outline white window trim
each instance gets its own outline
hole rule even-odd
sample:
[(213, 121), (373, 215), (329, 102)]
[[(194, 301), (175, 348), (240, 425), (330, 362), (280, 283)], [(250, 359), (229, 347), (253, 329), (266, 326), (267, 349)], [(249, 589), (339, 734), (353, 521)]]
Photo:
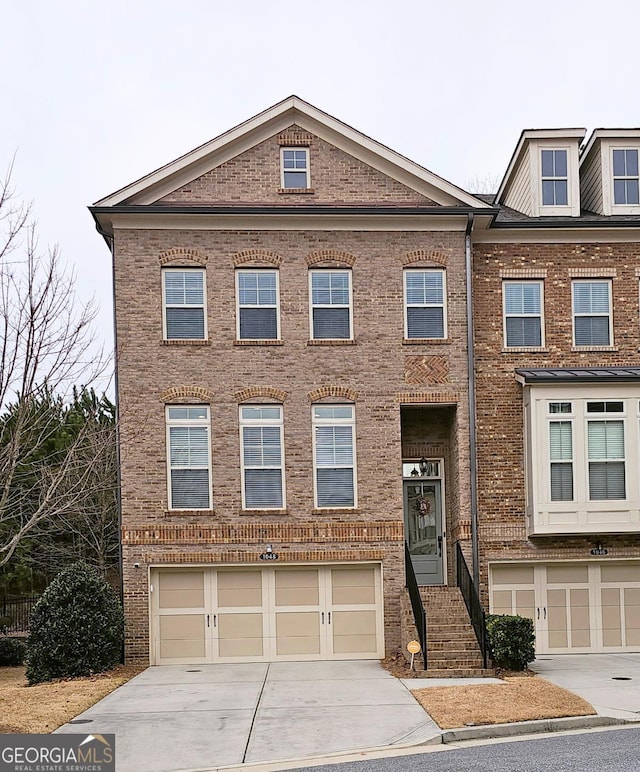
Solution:
[(636, 215), (640, 214), (640, 205), (629, 205), (615, 204), (614, 191), (613, 160), (613, 150), (638, 150), (640, 162), (640, 143), (634, 145), (634, 140), (623, 141), (614, 139), (603, 139), (601, 143), (600, 156), (602, 168), (602, 197), (603, 215)]
[(626, 180), (638, 180), (640, 187), (640, 176), (634, 176), (616, 177), (614, 173), (614, 163), (613, 159), (614, 151), (622, 150), (627, 151), (631, 150), (637, 152), (639, 164), (640, 166), (640, 147), (631, 145), (610, 145), (610, 167), (611, 171), (610, 178), (610, 190), (612, 211), (619, 213), (637, 213), (640, 207), (640, 204), (618, 204), (615, 200), (615, 181), (619, 179)]
[[(558, 400), (561, 402), (569, 402), (571, 405), (571, 413), (551, 413), (549, 410), (549, 403), (557, 401), (550, 399), (547, 403), (547, 461), (548, 467), (547, 478), (548, 486), (547, 491), (548, 501), (555, 504), (559, 501), (568, 502), (575, 502), (576, 498), (576, 465), (579, 460), (576, 459), (576, 415), (574, 409), (574, 402), (570, 400)], [(556, 460), (551, 458), (550, 445), (550, 424), (557, 422), (568, 422), (571, 426), (571, 461), (565, 460)], [(572, 489), (573, 495), (570, 500), (560, 500), (556, 501), (552, 499), (552, 492), (551, 467), (553, 463), (571, 463), (572, 473)]]
[[(310, 340), (354, 340), (353, 325), (353, 294), (352, 269), (313, 269), (309, 271), (308, 287), (309, 289), (309, 312), (310, 334)], [(322, 273), (343, 273), (348, 275), (348, 287), (349, 298), (348, 305), (328, 304), (313, 304), (313, 275)], [(314, 333), (313, 312), (315, 308), (320, 308), (337, 309), (348, 308), (349, 314), (349, 338), (316, 338)]]
[[(529, 535), (561, 534), (640, 533), (640, 385), (610, 383), (598, 385), (574, 384), (526, 386), (524, 398), (526, 427), (525, 448), (528, 498), (527, 502), (528, 530)], [(622, 420), (624, 427), (625, 499), (589, 499), (588, 420)], [(551, 501), (550, 466), (551, 462), (549, 424), (553, 420), (573, 420), (573, 474), (574, 488), (572, 501)], [(587, 413), (587, 402), (622, 401), (625, 405), (622, 413)], [(548, 402), (571, 402), (572, 414), (549, 414)]]
[[(174, 511), (211, 511), (213, 506), (212, 465), (211, 436), (210, 406), (194, 404), (174, 404), (165, 406), (165, 428), (167, 473), (166, 477), (167, 485), (167, 495), (168, 509)], [(196, 508), (174, 507), (172, 502), (171, 479), (172, 468), (171, 459), (170, 426), (204, 427), (207, 431), (207, 453), (209, 490), (209, 507), (204, 510), (200, 507)], [(170, 409), (179, 407), (190, 408), (204, 408), (206, 412), (206, 418), (200, 419), (170, 419), (169, 414)]]
[[(241, 484), (242, 508), (247, 509), (246, 503), (245, 486), (244, 440), (243, 428), (249, 426), (259, 427), (276, 426), (280, 429), (280, 467), (258, 467), (250, 466), (249, 469), (280, 469), (281, 474), (282, 498), (282, 507), (258, 507), (257, 509), (268, 511), (273, 509), (278, 510), (286, 508), (286, 488), (284, 455), (284, 413), (282, 405), (273, 403), (261, 403), (257, 404), (243, 403), (239, 409), (240, 450)], [(262, 419), (243, 418), (243, 409), (247, 407), (267, 407), (279, 409), (280, 415), (278, 419)], [(250, 507), (251, 511), (257, 507)]]
[[(404, 269), (402, 278), (403, 286), (404, 326), (404, 340), (445, 340), (448, 338), (447, 309), (447, 281), (446, 270), (441, 268), (415, 268), (413, 269)], [(427, 273), (436, 272), (442, 275), (443, 300), (442, 304), (411, 304), (411, 307), (430, 308), (443, 308), (443, 336), (436, 338), (409, 338), (408, 327), (408, 308), (410, 307), (407, 301), (407, 287), (406, 276), (410, 273)]]
[[(314, 499), (314, 509), (342, 509), (347, 510), (356, 509), (358, 505), (357, 466), (356, 441), (356, 426), (355, 405), (352, 403), (324, 403), (321, 402), (312, 404), (311, 410), (312, 428), (313, 481)], [(316, 444), (316, 435), (315, 430), (317, 426), (333, 426), (335, 425), (350, 425), (352, 428), (352, 450), (353, 458), (351, 467), (341, 467), (343, 468), (353, 468), (353, 479), (354, 501), (352, 505), (323, 507), (319, 506), (318, 502), (317, 479)], [(314, 407), (350, 407), (352, 411), (352, 417), (339, 419), (334, 418), (328, 419), (317, 419), (314, 414)]]
[[(236, 336), (236, 340), (258, 341), (263, 340), (281, 340), (280, 307), (279, 272), (278, 268), (246, 268), (235, 270)], [(240, 312), (241, 308), (274, 308), (270, 305), (247, 305), (241, 306), (240, 301), (239, 276), (243, 273), (266, 273), (270, 272), (275, 274), (275, 284), (276, 300), (275, 304), (276, 314), (276, 338), (240, 338)]]
[[(505, 349), (522, 350), (523, 348), (536, 350), (545, 346), (545, 322), (544, 311), (545, 307), (544, 294), (544, 281), (539, 279), (517, 279), (502, 279), (502, 286), (503, 329), (503, 346)], [(539, 314), (507, 314), (506, 307), (506, 284), (538, 284), (540, 287), (540, 310)], [(510, 346), (508, 342), (507, 333), (507, 317), (528, 318), (533, 318), (540, 317), (541, 343), (537, 346)]]
[[(559, 210), (562, 214), (571, 208), (570, 159), (570, 150), (568, 147), (552, 146), (539, 146), (539, 165), (540, 169), (539, 182), (539, 190), (540, 210), (542, 214), (552, 214), (555, 210)], [(567, 176), (553, 176), (555, 177), (544, 176), (542, 172), (542, 155), (543, 151), (551, 151), (553, 152), (562, 151), (566, 153), (567, 172)], [(567, 205), (557, 204), (545, 205), (543, 198), (543, 181), (561, 181), (565, 180), (567, 187)]]
[[(572, 326), (572, 335), (573, 347), (586, 350), (591, 349), (597, 349), (605, 347), (614, 347), (613, 304), (612, 279), (594, 278), (592, 279), (586, 278), (584, 279), (571, 279)], [(577, 284), (593, 284), (595, 283), (603, 283), (608, 285), (608, 292), (609, 310), (608, 314), (600, 313), (581, 313), (577, 314), (575, 310), (574, 293), (574, 286)], [(586, 344), (578, 344), (576, 341), (576, 328), (575, 321), (578, 316), (582, 317), (586, 316), (591, 317), (601, 317), (608, 316), (609, 322), (609, 342), (605, 344), (592, 343)]]
[[(281, 147), (280, 152), (281, 190), (291, 190), (308, 189), (311, 187), (310, 180), (310, 153), (308, 147), (295, 146), (291, 147)], [(285, 182), (284, 151), (304, 151), (306, 156), (306, 169), (287, 169), (287, 171), (306, 172), (306, 184), (304, 188), (292, 187), (286, 187)]]
[[(550, 142), (539, 140), (532, 140), (529, 158), (531, 201), (532, 214), (537, 217), (544, 216), (565, 216), (576, 217), (580, 215), (580, 200), (578, 148), (576, 143), (570, 141), (564, 142), (555, 140)], [(567, 205), (550, 206), (542, 204), (542, 150), (565, 150), (567, 154)]]
[[(198, 268), (168, 267), (161, 268), (162, 296), (162, 312), (163, 340), (208, 340), (207, 315), (207, 293), (206, 270)], [(203, 301), (202, 306), (193, 304), (166, 304), (166, 289), (165, 278), (167, 274), (172, 272), (175, 273), (197, 273), (202, 274), (203, 292)], [(200, 308), (201, 306), (203, 310), (204, 324), (203, 328), (204, 332), (203, 338), (167, 338), (167, 308)]]

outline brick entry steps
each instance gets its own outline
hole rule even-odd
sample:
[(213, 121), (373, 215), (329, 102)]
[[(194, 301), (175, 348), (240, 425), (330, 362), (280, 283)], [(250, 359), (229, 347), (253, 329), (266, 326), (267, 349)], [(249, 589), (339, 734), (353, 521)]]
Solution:
[[(483, 668), (482, 655), (461, 594), (457, 587), (438, 587), (420, 587), (421, 595), (427, 616), (427, 670), (415, 673), (419, 677), (479, 677), (495, 675), (495, 670)], [(417, 637), (410, 600), (405, 589), (402, 599), (403, 636)], [(403, 640), (403, 647), (406, 652), (406, 640)]]

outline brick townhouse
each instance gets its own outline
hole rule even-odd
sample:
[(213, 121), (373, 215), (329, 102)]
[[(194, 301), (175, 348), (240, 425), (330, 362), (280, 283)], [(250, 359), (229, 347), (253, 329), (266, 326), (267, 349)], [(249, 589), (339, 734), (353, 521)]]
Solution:
[(585, 130), (524, 131), (494, 201), (501, 209), (490, 228), (474, 234), (475, 341), (481, 578), (484, 599), (494, 613), (518, 613), (535, 619), (537, 653), (640, 651), (640, 342), (639, 287), (640, 273), (639, 130), (595, 130), (585, 143)]
[[(162, 664), (383, 657), (417, 634), (405, 583), (405, 550), (429, 619), (430, 667), (475, 670), (483, 664), (457, 585), (459, 571), (468, 565), (487, 608), (539, 616), (539, 651), (634, 646), (633, 602), (640, 591), (638, 572), (638, 424), (640, 419), (638, 279), (633, 243), (638, 223), (638, 132), (597, 132), (579, 155), (583, 131), (524, 132), (496, 200), (468, 193), (304, 102), (294, 96), (98, 202), (91, 211), (113, 254), (120, 431), (123, 564), (127, 659)], [(607, 621), (617, 608), (621, 640), (571, 637), (588, 616), (595, 632), (607, 597)], [(565, 614), (565, 647), (559, 639), (561, 611)]]

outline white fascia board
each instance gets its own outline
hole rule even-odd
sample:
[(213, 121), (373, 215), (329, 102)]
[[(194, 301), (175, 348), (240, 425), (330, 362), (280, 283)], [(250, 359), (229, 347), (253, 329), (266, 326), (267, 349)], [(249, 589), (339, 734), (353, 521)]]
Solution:
[(558, 129), (531, 129), (523, 130), (510, 160), (504, 176), (501, 182), (495, 200), (497, 204), (501, 201), (506, 189), (510, 183), (513, 175), (519, 164), (520, 159), (526, 148), (530, 140), (534, 139), (541, 140), (552, 140), (575, 139), (581, 142), (586, 135), (586, 129), (582, 128), (562, 128)]
[(205, 144), (95, 203), (95, 206), (113, 206), (124, 202), (140, 204), (151, 203), (288, 127), (293, 123), (327, 141), (390, 177), (426, 196), (439, 205), (463, 205), (487, 209), (489, 205), (399, 154), (296, 97), (292, 96)]
[(580, 227), (573, 229), (543, 229), (539, 228), (525, 229), (521, 228), (515, 229), (490, 229), (474, 232), (474, 243), (496, 244), (507, 243), (547, 244), (616, 243), (637, 243), (640, 239), (640, 223), (636, 226), (631, 225), (627, 228), (608, 228), (602, 227), (594, 228)]
[(640, 139), (640, 128), (612, 129), (599, 128), (593, 130), (588, 141), (580, 154), (580, 166), (584, 163), (598, 140), (605, 139)]
[(370, 216), (353, 214), (343, 215), (329, 213), (321, 215), (306, 215), (302, 213), (284, 213), (280, 215), (236, 214), (172, 214), (171, 218), (162, 214), (128, 213), (116, 213), (108, 217), (100, 216), (100, 224), (109, 234), (119, 230), (143, 229), (150, 230), (206, 230), (297, 231), (301, 230), (318, 231), (354, 231), (425, 232), (437, 231), (464, 232), (468, 223), (466, 214), (458, 216), (416, 215), (381, 215)]

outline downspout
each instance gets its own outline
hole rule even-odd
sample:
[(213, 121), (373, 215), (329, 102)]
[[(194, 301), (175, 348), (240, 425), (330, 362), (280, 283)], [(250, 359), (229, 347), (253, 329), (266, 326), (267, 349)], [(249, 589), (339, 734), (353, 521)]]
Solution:
[[(96, 220), (96, 230), (106, 241), (110, 249), (112, 262), (113, 333), (114, 347), (113, 351), (115, 403), (116, 413), (116, 458), (117, 468), (116, 493), (118, 517), (118, 551), (120, 571), (120, 584), (119, 591), (121, 604), (124, 608), (124, 572), (122, 542), (122, 514), (121, 491), (121, 460), (120, 441), (118, 372), (118, 353), (115, 296), (115, 237), (108, 233)], [(121, 661), (124, 662), (124, 645), (121, 654)]]
[(472, 284), (473, 280), (471, 238), (474, 221), (474, 213), (468, 213), (465, 234), (466, 295), (468, 384), (469, 437), (470, 449), (470, 493), (472, 557), (472, 571), (474, 586), (480, 596), (479, 573), (478, 515), (477, 506), (477, 459), (475, 369), (473, 299)]

